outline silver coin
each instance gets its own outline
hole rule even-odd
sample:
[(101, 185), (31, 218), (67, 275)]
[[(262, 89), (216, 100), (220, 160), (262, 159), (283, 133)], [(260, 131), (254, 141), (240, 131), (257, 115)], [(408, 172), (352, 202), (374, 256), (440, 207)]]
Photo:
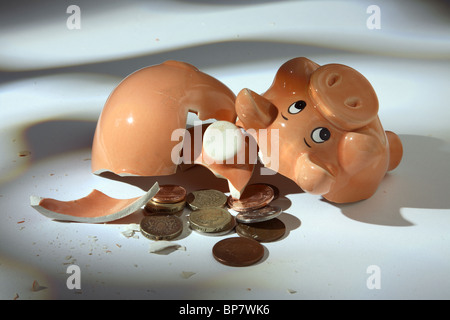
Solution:
[(269, 205), (262, 208), (246, 211), (239, 212), (236, 216), (236, 220), (243, 223), (253, 223), (265, 221), (278, 217), (282, 212), (281, 208), (277, 206), (271, 206)]

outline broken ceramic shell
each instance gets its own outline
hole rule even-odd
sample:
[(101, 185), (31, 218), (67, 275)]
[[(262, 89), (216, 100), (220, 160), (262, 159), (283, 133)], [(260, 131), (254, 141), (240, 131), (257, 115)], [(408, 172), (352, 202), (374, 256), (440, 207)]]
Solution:
[(217, 119), (234, 122), (236, 118), (234, 106), (235, 96), (231, 90), (214, 78), (200, 71), (196, 68), (186, 63), (175, 61), (167, 61), (162, 64), (141, 69), (126, 77), (113, 91), (107, 101), (99, 118), (94, 138), (92, 150), (92, 171), (97, 174), (107, 171), (120, 175), (155, 176), (175, 174), (177, 167), (177, 161), (172, 156), (172, 152), (180, 142), (177, 133), (186, 128), (188, 112), (196, 113), (200, 120)]
[(120, 219), (134, 213), (147, 203), (159, 190), (159, 186), (156, 182), (143, 196), (129, 199), (118, 199), (112, 198), (101, 192), (95, 189), (87, 196), (76, 200), (68, 201), (62, 201), (54, 199), (31, 196), (30, 201), (32, 207), (45, 216), (53, 220), (90, 223), (104, 223)]
[[(234, 126), (236, 120), (235, 103), (235, 94), (224, 84), (187, 63), (176, 61), (167, 61), (161, 64), (144, 68), (133, 73), (124, 79), (113, 91), (106, 102), (98, 121), (92, 148), (92, 170), (96, 175), (108, 171), (121, 176), (159, 176), (175, 174), (182, 157), (181, 149), (186, 147), (184, 140), (194, 141), (196, 139), (201, 141), (202, 135), (185, 137), (188, 112), (196, 113), (200, 120), (216, 119), (226, 121)], [(251, 177), (251, 172), (244, 177), (231, 167), (222, 169), (211, 163), (206, 163), (201, 159), (195, 159), (195, 163), (206, 166), (218, 176), (228, 180), (234, 194), (238, 195), (247, 184), (241, 180)]]

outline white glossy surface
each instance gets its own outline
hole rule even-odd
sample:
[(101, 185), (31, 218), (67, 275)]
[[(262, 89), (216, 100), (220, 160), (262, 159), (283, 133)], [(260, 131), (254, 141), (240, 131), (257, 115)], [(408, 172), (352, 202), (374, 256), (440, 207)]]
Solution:
[[(48, 3), (45, 11), (36, 10), (27, 24), (19, 18), (21, 8), (11, 7), (10, 17), (3, 20), (0, 42), (10, 44), (0, 47), (1, 68), (26, 72), (1, 73), (0, 94), (0, 269), (0, 299), (43, 299), (135, 298), (150, 299), (450, 299), (450, 130), (449, 25), (438, 5), (410, 4), (381, 2), (382, 30), (368, 30), (365, 24), (369, 2), (327, 2), (263, 1), (259, 4), (209, 5), (204, 2), (169, 1), (147, 5), (137, 1), (130, 6), (118, 1), (108, 9), (93, 9), (88, 2), (81, 2), (82, 30), (65, 29), (66, 5)], [(267, 254), (256, 266), (235, 269), (219, 264), (211, 255), (211, 247), (223, 237), (208, 237), (186, 230), (175, 242), (186, 248), (164, 255), (149, 253), (150, 241), (142, 236), (127, 238), (121, 233), (140, 220), (139, 214), (115, 223), (95, 225), (49, 221), (28, 205), (30, 194), (70, 201), (79, 198), (96, 188), (113, 197), (122, 198), (142, 195), (154, 182), (180, 184), (188, 189), (213, 188), (227, 191), (226, 181), (215, 177), (202, 167), (160, 179), (150, 178), (95, 176), (90, 171), (90, 148), (97, 118), (108, 95), (123, 77), (139, 68), (169, 59), (185, 60), (219, 79), (236, 92), (245, 87), (261, 93), (268, 88), (277, 69), (283, 62), (295, 56), (305, 56), (320, 64), (336, 62), (350, 65), (367, 77), (377, 92), (380, 103), (379, 115), (385, 129), (398, 133), (404, 145), (404, 159), (398, 168), (387, 176), (372, 199), (353, 204), (335, 205), (301, 192), (294, 183), (280, 176), (254, 176), (254, 180), (274, 184), (280, 189), (281, 197), (273, 203), (281, 206), (285, 212), (279, 217), (288, 225), (288, 234), (278, 242), (264, 244)], [(68, 290), (66, 267), (77, 264), (81, 271), (81, 290)], [(367, 267), (377, 265), (381, 272), (381, 288), (369, 290)], [(35, 292), (30, 289), (34, 279), (45, 289)], [(60, 34), (53, 29), (57, 20), (64, 22)], [(236, 23), (222, 17), (233, 12)], [(21, 151), (31, 151), (30, 155), (19, 157)], [(262, 25), (280, 31), (270, 33)], [(178, 15), (167, 16), (172, 8)], [(347, 12), (345, 20), (337, 12)]]
[(226, 160), (232, 161), (234, 156), (236, 156), (243, 146), (244, 142), (244, 137), (240, 129), (233, 123), (225, 121), (216, 121), (205, 130), (203, 137), (203, 148), (206, 154), (215, 161), (221, 163), (227, 163)]

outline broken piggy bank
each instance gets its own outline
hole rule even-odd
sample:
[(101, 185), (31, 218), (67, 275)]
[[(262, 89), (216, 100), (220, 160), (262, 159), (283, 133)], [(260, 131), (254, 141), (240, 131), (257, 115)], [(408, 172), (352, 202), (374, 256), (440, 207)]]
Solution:
[[(92, 170), (97, 174), (107, 171), (120, 175), (155, 176), (174, 174), (181, 162), (204, 165), (219, 177), (227, 179), (232, 197), (240, 198), (252, 175), (256, 161), (256, 148), (264, 166), (295, 181), (304, 191), (321, 195), (328, 200), (337, 203), (352, 202), (368, 198), (375, 192), (384, 175), (398, 165), (402, 156), (402, 145), (397, 135), (383, 129), (378, 116), (378, 100), (370, 83), (357, 71), (344, 65), (332, 64), (321, 66), (305, 58), (294, 58), (280, 67), (270, 88), (261, 95), (244, 88), (237, 96), (222, 83), (187, 63), (172, 61), (138, 70), (123, 80), (110, 95), (99, 118), (92, 147)], [(80, 220), (73, 208), (73, 202), (33, 197), (32, 206), (50, 218), (79, 221), (105, 222), (115, 218), (114, 208), (104, 208), (99, 220), (90, 208), (83, 208), (91, 215)], [(195, 112), (201, 120), (216, 119), (212, 124), (186, 130), (187, 112)], [(101, 198), (95, 198), (97, 192), (92, 192), (84, 202), (93, 207)], [(142, 200), (133, 202), (135, 206), (153, 196), (158, 189), (156, 185)], [(121, 210), (129, 215), (126, 205), (131, 202), (125, 198)]]

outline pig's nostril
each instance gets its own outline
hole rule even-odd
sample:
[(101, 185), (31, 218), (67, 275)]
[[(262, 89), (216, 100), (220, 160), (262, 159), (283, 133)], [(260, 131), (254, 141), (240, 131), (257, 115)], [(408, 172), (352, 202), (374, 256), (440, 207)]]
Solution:
[(355, 97), (348, 97), (344, 102), (344, 104), (348, 107), (353, 108), (357, 108), (361, 106), (361, 102), (359, 98)]
[(336, 85), (340, 82), (341, 78), (341, 76), (339, 74), (333, 73), (328, 76), (326, 82), (327, 80), (327, 85), (330, 87), (332, 87)]

